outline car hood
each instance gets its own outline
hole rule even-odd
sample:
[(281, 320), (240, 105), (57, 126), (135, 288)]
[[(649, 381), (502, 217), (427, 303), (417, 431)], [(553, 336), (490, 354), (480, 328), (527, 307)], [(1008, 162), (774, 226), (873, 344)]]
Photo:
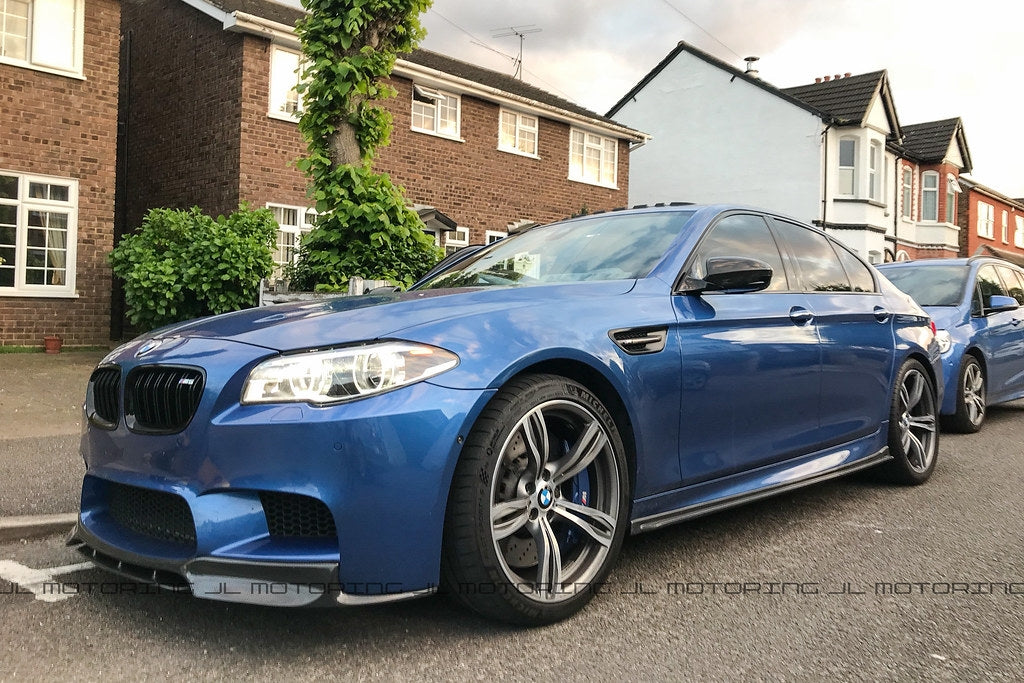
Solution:
[(960, 323), (964, 318), (964, 312), (959, 306), (925, 306), (924, 309), (934, 322), (938, 329), (951, 329)]
[(571, 309), (574, 300), (625, 294), (635, 285), (635, 279), (591, 283), (577, 283), (524, 287), (496, 287), (429, 290), (328, 298), (311, 302), (303, 302), (250, 309), (196, 320), (156, 330), (145, 336), (152, 338), (193, 337), (224, 339), (281, 351), (302, 348), (315, 348), (361, 341), (400, 336), (401, 331), (440, 320), (452, 320), (500, 309), (546, 306), (559, 310)]

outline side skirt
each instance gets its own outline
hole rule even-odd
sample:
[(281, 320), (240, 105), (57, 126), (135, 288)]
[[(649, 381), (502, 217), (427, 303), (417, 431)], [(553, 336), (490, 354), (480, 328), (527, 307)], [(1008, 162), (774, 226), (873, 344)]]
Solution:
[(745, 493), (737, 494), (695, 504), (633, 520), (631, 524), (631, 533), (635, 534), (655, 530), (665, 526), (702, 516), (744, 504), (840, 477), (875, 466), (892, 458), (887, 446), (872, 455), (831, 469), (816, 473), (802, 479), (786, 482)]

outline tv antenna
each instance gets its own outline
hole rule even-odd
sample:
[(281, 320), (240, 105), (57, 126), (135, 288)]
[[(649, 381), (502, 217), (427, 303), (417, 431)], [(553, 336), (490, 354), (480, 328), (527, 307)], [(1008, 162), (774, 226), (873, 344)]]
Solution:
[(520, 46), (518, 57), (514, 60), (514, 70), (513, 77), (522, 80), (523, 46), (526, 35), (541, 32), (542, 28), (536, 28), (534, 24), (492, 29), (492, 38), (498, 38), (516, 36), (519, 38)]

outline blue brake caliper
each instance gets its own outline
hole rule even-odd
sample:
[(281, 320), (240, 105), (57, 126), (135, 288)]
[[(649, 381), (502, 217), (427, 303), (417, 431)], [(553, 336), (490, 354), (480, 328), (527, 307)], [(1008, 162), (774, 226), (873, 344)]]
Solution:
[[(577, 505), (588, 506), (590, 498), (590, 491), (589, 472), (585, 469), (573, 477), (570, 481), (563, 484), (563, 488), (569, 485), (569, 499)], [(571, 523), (566, 523), (564, 532), (560, 535), (559, 550), (563, 557), (566, 552), (574, 548), (581, 539), (583, 532)], [(567, 442), (563, 440), (562, 445), (563, 458), (569, 451), (570, 447)]]

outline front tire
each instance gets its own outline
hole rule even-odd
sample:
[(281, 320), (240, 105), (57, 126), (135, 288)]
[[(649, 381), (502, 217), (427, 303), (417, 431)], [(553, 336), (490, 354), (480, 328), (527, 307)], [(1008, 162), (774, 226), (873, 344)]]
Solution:
[(577, 382), (552, 375), (532, 375), (513, 380), (492, 399), (470, 432), (456, 468), (446, 513), (442, 573), (447, 592), (480, 614), (513, 623), (535, 626), (561, 620), (580, 610), (600, 588), (620, 550), (627, 526), (630, 486), (622, 442), (612, 416), (598, 398)]
[(979, 431), (984, 421), (986, 414), (986, 389), (984, 372), (980, 363), (974, 355), (966, 354), (961, 365), (958, 381), (955, 414), (943, 420), (943, 426), (952, 431), (963, 433), (975, 433)]
[(890, 410), (888, 447), (893, 459), (882, 466), (880, 472), (888, 480), (894, 483), (913, 485), (923, 484), (931, 475), (936, 465), (939, 438), (938, 425), (938, 408), (933, 380), (919, 361), (910, 359), (901, 367), (894, 386)]

